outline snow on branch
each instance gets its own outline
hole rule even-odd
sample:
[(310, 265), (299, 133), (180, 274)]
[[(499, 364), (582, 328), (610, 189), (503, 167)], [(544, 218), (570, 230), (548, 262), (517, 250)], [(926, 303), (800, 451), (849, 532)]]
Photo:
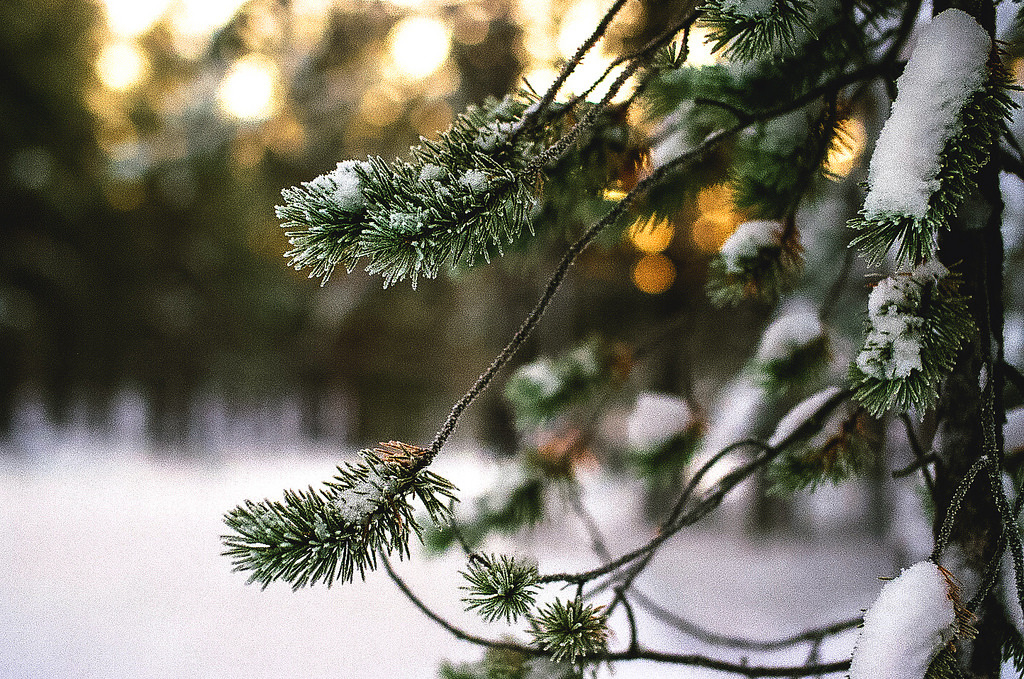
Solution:
[(958, 350), (977, 331), (967, 309), (966, 300), (958, 291), (959, 281), (938, 261), (932, 260), (879, 281), (870, 294), (868, 301), (868, 327), (864, 345), (850, 370), (856, 397), (876, 417), (890, 409), (907, 410), (914, 408), (922, 410), (932, 406), (937, 398), (939, 384), (952, 368)]
[(365, 259), (367, 272), (383, 275), (385, 286), (409, 278), (414, 287), (419, 277), (435, 278), (443, 268), (485, 260), (516, 240), (528, 224), (537, 170), (528, 168), (536, 154), (543, 129), (531, 134), (513, 134), (530, 98), (526, 95), (469, 107), (437, 141), (425, 140), (411, 151), (411, 159), (388, 163), (379, 158), (339, 163), (335, 170), (281, 192), (285, 203), (277, 207), (277, 216), (282, 220), (293, 249), (286, 253), (295, 269), (310, 269), (310, 275), (326, 281), (339, 263), (351, 271), (359, 260)]
[(922, 561), (904, 570), (899, 577), (887, 583), (864, 617), (864, 623), (855, 646), (849, 674), (850, 679), (923, 679), (942, 651), (958, 637), (972, 636), (968, 615), (959, 602), (958, 588), (948, 573), (931, 561)]
[(1005, 94), (1006, 76), (997, 65), (990, 66), (991, 40), (987, 32), (969, 14), (957, 9), (949, 9), (936, 16), (921, 34), (907, 67), (897, 81), (898, 94), (878, 139), (870, 162), (867, 194), (860, 217), (851, 220), (850, 226), (861, 232), (852, 243), (861, 248), (872, 262), (877, 262), (894, 247), (899, 263), (916, 261), (934, 255), (936, 238), (976, 184), (974, 176), (987, 160), (994, 140), (999, 136), (1002, 120), (1012, 105)]

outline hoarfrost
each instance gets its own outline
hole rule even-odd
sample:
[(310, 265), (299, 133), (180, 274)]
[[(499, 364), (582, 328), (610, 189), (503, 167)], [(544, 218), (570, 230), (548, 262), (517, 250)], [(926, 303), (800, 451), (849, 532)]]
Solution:
[(991, 43), (987, 32), (968, 14), (958, 9), (948, 9), (935, 17), (930, 25), (923, 30), (909, 62), (897, 81), (898, 95), (892, 106), (892, 111), (879, 136), (870, 164), (868, 181), (869, 191), (864, 204), (865, 215), (870, 219), (889, 214), (904, 215), (919, 219), (926, 215), (931, 194), (938, 188), (937, 174), (940, 168), (940, 154), (947, 140), (958, 132), (960, 113), (969, 97), (983, 86)]
[(855, 646), (849, 673), (850, 679), (922, 679), (929, 665), (937, 654), (954, 636), (955, 610), (948, 594), (948, 582), (936, 564), (928, 560), (913, 565), (883, 587), (877, 599), (864, 615), (864, 623)]

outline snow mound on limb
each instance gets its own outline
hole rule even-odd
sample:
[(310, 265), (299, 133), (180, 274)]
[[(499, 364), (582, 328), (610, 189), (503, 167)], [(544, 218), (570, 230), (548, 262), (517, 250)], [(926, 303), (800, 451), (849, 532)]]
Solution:
[(957, 607), (953, 599), (955, 590), (947, 576), (933, 561), (922, 561), (904, 570), (901, 575), (884, 586), (875, 601), (865, 614), (864, 623), (854, 649), (849, 675), (850, 679), (922, 679), (931, 663), (943, 648), (958, 635)]

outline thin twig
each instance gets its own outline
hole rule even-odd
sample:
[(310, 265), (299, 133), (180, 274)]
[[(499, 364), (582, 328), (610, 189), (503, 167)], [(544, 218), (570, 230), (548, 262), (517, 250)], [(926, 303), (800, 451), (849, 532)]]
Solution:
[[(936, 497), (936, 488), (935, 481), (927, 465), (933, 461), (939, 461), (939, 457), (928, 455), (923, 449), (913, 427), (913, 423), (910, 417), (907, 413), (901, 413), (900, 418), (903, 422), (907, 435), (908, 441), (917, 461), (915, 465), (911, 465), (908, 469), (912, 470), (916, 467), (920, 468), (922, 476), (928, 488), (930, 495), (933, 499)], [(897, 472), (893, 472), (893, 476), (897, 477)]]
[(763, 641), (718, 634), (702, 628), (692, 622), (665, 608), (639, 590), (633, 588), (632, 596), (638, 605), (663, 623), (703, 642), (726, 648), (733, 648), (761, 652), (776, 651), (810, 641), (815, 641), (840, 634), (856, 627), (864, 621), (861, 616), (779, 639)]

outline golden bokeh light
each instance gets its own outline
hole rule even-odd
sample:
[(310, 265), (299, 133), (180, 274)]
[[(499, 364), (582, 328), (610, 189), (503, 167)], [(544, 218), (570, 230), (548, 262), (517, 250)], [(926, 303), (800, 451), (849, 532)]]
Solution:
[(717, 252), (743, 219), (735, 210), (732, 201), (732, 189), (727, 185), (721, 184), (703, 188), (698, 195), (697, 204), (699, 215), (692, 226), (691, 235), (694, 245), (705, 252)]
[(267, 119), (273, 114), (278, 102), (278, 73), (276, 65), (269, 59), (261, 55), (250, 54), (234, 62), (223, 79), (218, 92), (218, 99), (222, 110), (230, 116), (240, 120), (255, 121)]
[(102, 48), (97, 58), (95, 66), (97, 74), (103, 85), (112, 90), (120, 92), (129, 90), (137, 86), (149, 73), (149, 62), (147, 57), (137, 45), (126, 42), (114, 42), (106, 45)]
[(672, 260), (660, 253), (647, 253), (638, 260), (633, 269), (632, 274), (634, 285), (642, 292), (653, 295), (663, 293), (670, 288), (676, 277), (676, 270)]
[(652, 254), (660, 253), (667, 249), (671, 243), (675, 233), (675, 229), (667, 219), (658, 219), (653, 216), (647, 219), (639, 220), (631, 226), (628, 234), (631, 242), (641, 252)]
[(392, 30), (388, 38), (389, 48), (393, 63), (401, 75), (413, 79), (422, 79), (436, 72), (448, 60), (451, 44), (451, 34), (447, 26), (439, 20), (424, 16), (409, 16), (398, 22)]
[(866, 130), (864, 124), (857, 118), (848, 118), (838, 122), (838, 139), (829, 149), (824, 168), (827, 174), (838, 180), (847, 176), (856, 166), (866, 145)]
[(563, 19), (558, 31), (556, 43), (557, 50), (560, 56), (566, 59), (572, 58), (580, 45), (586, 41), (602, 18), (603, 10), (592, 0), (581, 0), (571, 7)]

